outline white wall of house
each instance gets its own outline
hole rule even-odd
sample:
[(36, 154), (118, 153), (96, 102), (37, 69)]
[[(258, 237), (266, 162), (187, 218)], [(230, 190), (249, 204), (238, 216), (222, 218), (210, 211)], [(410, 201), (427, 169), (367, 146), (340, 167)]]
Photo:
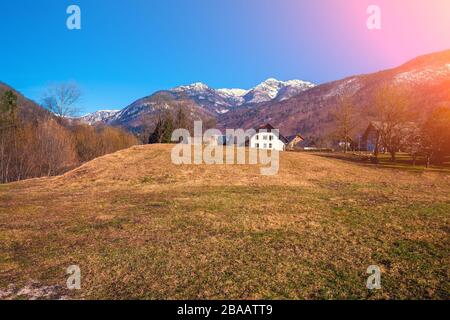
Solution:
[(252, 136), (250, 140), (250, 147), (252, 148), (263, 149), (269, 149), (273, 150), (284, 151), (285, 149), (285, 145), (274, 133), (270, 132), (259, 132)]

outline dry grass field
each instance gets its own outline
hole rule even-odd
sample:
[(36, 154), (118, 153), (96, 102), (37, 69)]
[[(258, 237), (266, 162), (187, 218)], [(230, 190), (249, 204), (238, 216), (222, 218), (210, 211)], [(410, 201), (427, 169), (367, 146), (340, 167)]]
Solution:
[[(60, 177), (36, 179), (0, 186), (0, 299), (52, 298), (97, 299), (418, 299), (448, 299), (450, 291), (449, 281), (450, 259), (450, 177), (448, 173), (408, 171), (373, 167), (301, 153), (282, 153), (279, 174), (273, 177), (260, 175), (258, 166), (242, 165), (173, 165), (170, 160), (171, 146), (165, 145), (138, 146), (96, 159)], [(81, 290), (65, 291), (66, 268), (73, 264), (81, 266)], [(382, 270), (382, 289), (371, 291), (365, 288), (368, 265), (379, 265)]]

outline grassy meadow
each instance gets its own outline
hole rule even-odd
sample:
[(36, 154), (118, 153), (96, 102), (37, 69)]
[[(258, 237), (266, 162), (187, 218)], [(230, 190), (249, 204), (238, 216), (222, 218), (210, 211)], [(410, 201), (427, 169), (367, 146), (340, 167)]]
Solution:
[[(262, 176), (257, 165), (173, 165), (170, 160), (171, 145), (138, 146), (96, 159), (62, 176), (29, 180), (0, 186), (0, 297), (6, 299), (30, 298), (30, 291), (35, 292), (35, 298), (102, 299), (448, 299), (450, 291), (449, 278), (450, 268), (450, 173), (444, 172), (403, 170), (366, 165), (304, 153), (289, 152), (281, 153), (280, 171), (277, 176)], [(66, 291), (66, 267), (79, 264), (81, 271), (81, 290)], [(366, 270), (369, 265), (379, 265), (382, 271), (381, 289), (372, 291), (366, 288)], [(47, 289), (52, 293), (47, 295), (39, 293)]]
[(314, 152), (312, 153), (323, 157), (332, 158), (365, 164), (372, 167), (381, 168), (397, 169), (418, 172), (435, 172), (450, 173), (450, 156), (445, 159), (441, 165), (431, 164), (427, 167), (426, 164), (426, 159), (422, 156), (418, 156), (414, 164), (412, 156), (406, 153), (396, 153), (396, 161), (392, 161), (390, 155), (387, 153), (380, 153), (378, 156), (378, 163), (375, 164), (370, 161), (372, 154), (367, 152), (359, 152), (355, 151), (346, 153), (342, 152)]

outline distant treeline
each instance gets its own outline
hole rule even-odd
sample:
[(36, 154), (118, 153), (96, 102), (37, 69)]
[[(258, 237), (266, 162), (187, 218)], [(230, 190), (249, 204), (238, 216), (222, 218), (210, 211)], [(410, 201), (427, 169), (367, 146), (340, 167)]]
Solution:
[(145, 115), (141, 117), (141, 126), (140, 139), (143, 144), (170, 143), (175, 143), (172, 140), (172, 134), (175, 129), (187, 129), (193, 136), (194, 130), (194, 121), (202, 121), (202, 127), (204, 131), (212, 128), (216, 128), (216, 119), (212, 118), (200, 118), (192, 116), (189, 112), (189, 103), (182, 102), (173, 103), (173, 110), (165, 110), (153, 117), (145, 116)]
[(31, 178), (61, 174), (91, 159), (129, 147), (138, 143), (135, 136), (121, 129), (106, 126), (96, 127), (69, 121), (62, 117), (49, 113), (45, 116), (31, 120), (20, 117), (19, 112), (18, 97), (13, 91), (9, 90), (0, 95), (0, 183), (4, 183)]

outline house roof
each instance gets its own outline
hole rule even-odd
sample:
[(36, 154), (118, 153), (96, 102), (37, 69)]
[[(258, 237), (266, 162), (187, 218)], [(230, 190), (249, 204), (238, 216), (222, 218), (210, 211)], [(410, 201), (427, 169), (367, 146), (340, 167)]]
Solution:
[(278, 133), (278, 138), (283, 142), (287, 144), (290, 141), (280, 133), (279, 134), (279, 130), (274, 128), (271, 124), (267, 123), (260, 126), (256, 129), (256, 131), (258, 134), (261, 130), (263, 132), (268, 132), (277, 131)]
[(301, 134), (297, 134), (295, 135), (291, 135), (286, 137), (286, 138), (289, 142), (290, 144), (294, 139), (298, 138), (302, 140), (300, 141), (304, 141), (306, 140)]
[(267, 123), (262, 125), (261, 125), (255, 130), (258, 132), (265, 130), (263, 131), (265, 132), (271, 132), (271, 130), (275, 130), (275, 129), (271, 124)]

